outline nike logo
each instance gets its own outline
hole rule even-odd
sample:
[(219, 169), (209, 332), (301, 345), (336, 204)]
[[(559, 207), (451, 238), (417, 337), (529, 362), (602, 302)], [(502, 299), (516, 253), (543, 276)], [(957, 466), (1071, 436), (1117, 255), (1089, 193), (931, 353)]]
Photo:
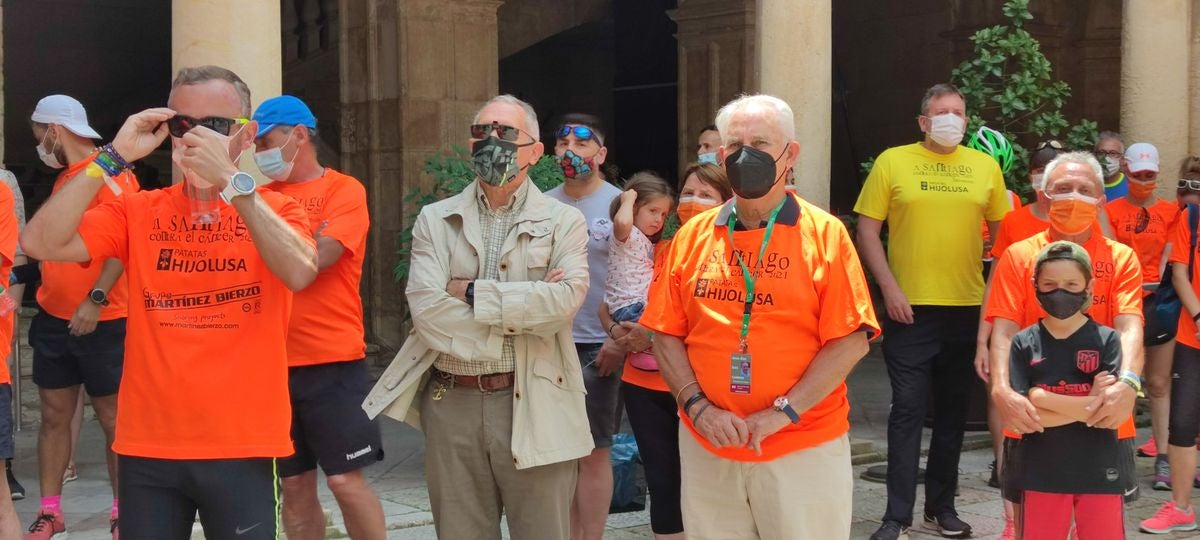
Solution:
[(1134, 487), (1125, 491), (1124, 494), (1125, 497), (1128, 497), (1132, 495), (1138, 491), (1138, 487)]
[(261, 521), (247, 528), (243, 529), (239, 526), (235, 529), (235, 534), (239, 536), (244, 534), (252, 530), (261, 525)]

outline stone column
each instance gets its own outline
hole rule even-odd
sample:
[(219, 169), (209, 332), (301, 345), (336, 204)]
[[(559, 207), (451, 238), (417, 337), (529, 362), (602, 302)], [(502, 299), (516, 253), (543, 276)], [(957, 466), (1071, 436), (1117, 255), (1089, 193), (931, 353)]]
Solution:
[(828, 209), (830, 180), (832, 83), (832, 0), (758, 0), (757, 52), (755, 66), (759, 91), (779, 97), (790, 105), (795, 113), (796, 137), (802, 147), (795, 173), (797, 192), (809, 202)]
[(500, 0), (401, 0), (387, 2), (340, 0), (342, 148), (341, 168), (366, 183), (372, 221), (365, 277), (368, 334), (382, 349), (396, 351), (404, 339), (404, 283), (397, 283), (392, 272), (398, 261), (399, 235), (416, 211), (405, 200), (410, 194), (429, 189), (432, 179), (422, 171), (427, 157), (468, 143), (468, 125), (481, 105), (498, 92), (498, 51), (497, 14)]
[(679, 169), (683, 170), (686, 164), (696, 160), (696, 143), (700, 130), (705, 126), (713, 123), (717, 110), (725, 103), (755, 86), (753, 63), (755, 20), (755, 0), (686, 0), (668, 14), (677, 23), (678, 57), (678, 151)]
[(1179, 163), (1189, 150), (1189, 71), (1195, 68), (1189, 61), (1192, 23), (1191, 0), (1125, 0), (1123, 11), (1121, 93), (1121, 130), (1127, 144), (1142, 141), (1154, 143), (1160, 152), (1161, 166), (1167, 178), (1173, 178), (1177, 173)]
[[(177, 73), (180, 68), (204, 65), (215, 65), (229, 69), (241, 77), (250, 89), (253, 109), (264, 100), (280, 95), (282, 82), (282, 47), (280, 1), (200, 0), (172, 0), (172, 70)], [(261, 183), (263, 179), (254, 164), (251, 148), (240, 159), (241, 168), (255, 175)]]

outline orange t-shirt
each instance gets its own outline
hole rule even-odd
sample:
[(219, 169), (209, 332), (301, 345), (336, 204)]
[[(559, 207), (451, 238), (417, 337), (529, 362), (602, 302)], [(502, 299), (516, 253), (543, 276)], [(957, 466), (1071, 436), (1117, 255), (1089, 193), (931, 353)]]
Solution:
[[(1091, 258), (1093, 269), (1093, 301), (1086, 313), (1099, 324), (1113, 328), (1116, 315), (1127, 314), (1142, 318), (1142, 271), (1136, 255), (1129, 247), (1097, 234), (1093, 234), (1083, 245)], [(1025, 240), (1013, 244), (1000, 256), (994, 268), (984, 316), (989, 323), (1000, 317), (1013, 321), (1021, 328), (1027, 328), (1047, 316), (1036, 299), (1033, 278), (1036, 256), (1050, 241), (1048, 232), (1041, 232)], [(1132, 437), (1135, 433), (1132, 417), (1117, 431), (1121, 438)]]
[[(1189, 252), (1191, 233), (1189, 229), (1186, 211), (1183, 211), (1172, 232), (1170, 241), (1173, 247), (1169, 256), (1169, 262), (1187, 265), (1189, 261)], [(1178, 323), (1176, 338), (1178, 342), (1194, 349), (1200, 349), (1200, 340), (1196, 339), (1197, 326), (1194, 320), (1190, 317), (1188, 311), (1184, 309)], [(1196, 278), (1200, 272), (1193, 272), (1190, 281), (1194, 291), (1200, 291), (1200, 279)], [(1197, 249), (1200, 253), (1200, 244)]]
[(369, 219), (365, 188), (354, 178), (327, 168), (323, 176), (303, 183), (273, 182), (263, 187), (294, 198), (308, 214), (310, 230), (314, 233), (321, 228), (321, 235), (334, 239), (345, 248), (341, 258), (331, 266), (321, 271), (313, 283), (295, 295), (287, 342), (288, 362), (291, 367), (357, 360), (365, 357), (363, 307), (359, 289), (366, 246)]
[[(633, 355), (627, 355), (625, 365), (622, 372), (621, 381), (651, 390), (670, 392), (669, 388), (659, 371), (649, 371), (637, 368), (629, 359)], [(653, 275), (657, 275), (662, 272), (666, 262), (666, 255), (672, 240), (665, 240), (657, 243), (653, 267)]]
[[(1032, 212), (1034, 205), (1032, 204), (1020, 208), (1005, 215), (999, 226), (992, 250), (997, 258), (1010, 246), (1014, 243), (1031, 237), (1039, 233), (1047, 231), (1050, 223), (1037, 217)], [(1098, 236), (1104, 235), (1100, 226), (1097, 221), (1092, 227), (1093, 235)]]
[[(1012, 215), (1015, 211), (1020, 210), (1023, 206), (1021, 199), (1014, 191), (1008, 189), (1008, 193), (1011, 207), (1009, 213), (1005, 214), (1005, 219)], [(987, 220), (982, 221), (982, 230), (983, 240), (986, 245), (991, 236), (989, 232)], [(996, 249), (996, 244), (993, 242), (992, 249), (984, 253), (983, 260), (991, 260), (996, 253), (1001, 253), (1001, 250)], [(1000, 234), (998, 230), (997, 236)]]
[[(37, 302), (46, 313), (59, 319), (70, 320), (81, 303), (87, 301), (103, 269), (103, 261), (96, 260), (84, 265), (71, 262), (42, 262), (40, 266), (42, 281), (36, 293)], [(123, 193), (134, 193), (141, 189), (136, 178), (129, 170), (115, 177), (107, 179), (91, 203), (89, 209), (116, 199)], [(99, 320), (106, 321), (127, 317), (128, 293), (127, 279), (124, 272), (107, 293), (109, 304), (101, 309)], [(59, 175), (52, 189), (52, 193), (56, 193), (69, 181), (77, 176), (96, 157), (94, 153), (84, 159), (70, 165)]]
[[(18, 240), (18, 223), (15, 212), (15, 197), (10, 188), (0, 181), (0, 230), (0, 282), (2, 286), (0, 294), (8, 294), (7, 290), (14, 262)], [(6, 362), (11, 354), (15, 320), (13, 312), (0, 316), (0, 358)], [(0, 384), (10, 384), (12, 379), (6, 363), (0, 370)]]
[[(244, 221), (232, 207), (221, 203), (219, 222), (209, 225), (193, 224), (182, 183), (164, 189), (128, 194), (86, 212), (78, 230), (91, 258), (119, 257), (125, 264), (131, 289), (139, 293), (129, 310), (123, 378), (118, 398), (117, 437), (112, 449), (119, 454), (164, 459), (214, 459), (287, 456), (293, 453), (286, 353), (286, 335), (293, 293), (268, 269), (255, 246)], [(262, 200), (311, 243), (307, 217), (296, 201), (273, 192), (259, 191)]]
[[(1159, 199), (1147, 209), (1133, 205), (1125, 198), (1120, 198), (1106, 205), (1106, 209), (1116, 240), (1132, 248), (1137, 255), (1143, 269), (1143, 283), (1148, 284), (1158, 283), (1161, 279), (1159, 268), (1162, 261), (1163, 251), (1169, 240), (1174, 226), (1180, 214), (1178, 205)], [(1140, 225), (1144, 229), (1140, 232), (1136, 231)]]
[[(787, 393), (805, 374), (815, 355), (829, 342), (861, 330), (878, 336), (879, 328), (857, 253), (841, 220), (796, 197), (789, 196), (776, 224), (763, 258), (758, 257), (766, 229), (735, 231), (732, 246), (726, 224), (733, 202), (728, 203), (718, 212), (707, 212), (693, 218), (678, 231), (667, 253), (664, 269), (654, 275), (641, 324), (653, 331), (680, 337), (686, 344), (688, 359), (700, 386), (712, 403), (741, 417), (772, 407), (775, 399)], [(843, 383), (810, 409), (797, 411), (802, 416), (799, 424), (790, 424), (763, 441), (761, 457), (749, 448), (715, 448), (697, 432), (685, 414), (682, 421), (707, 450), (723, 458), (745, 462), (768, 461), (791, 452), (823, 444), (845, 434), (849, 429), (846, 387)], [(757, 280), (748, 338), (750, 393), (733, 393), (731, 371), (737, 368), (730, 355), (738, 351), (746, 287), (734, 250), (741, 253)]]

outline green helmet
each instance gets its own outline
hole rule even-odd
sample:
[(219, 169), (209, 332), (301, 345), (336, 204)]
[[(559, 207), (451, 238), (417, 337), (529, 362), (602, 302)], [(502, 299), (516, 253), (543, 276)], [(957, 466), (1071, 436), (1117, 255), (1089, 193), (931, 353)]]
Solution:
[(996, 160), (1004, 174), (1008, 173), (1015, 161), (1012, 146), (1002, 133), (986, 126), (982, 126), (972, 135), (967, 145), (970, 148), (978, 150), (987, 154)]

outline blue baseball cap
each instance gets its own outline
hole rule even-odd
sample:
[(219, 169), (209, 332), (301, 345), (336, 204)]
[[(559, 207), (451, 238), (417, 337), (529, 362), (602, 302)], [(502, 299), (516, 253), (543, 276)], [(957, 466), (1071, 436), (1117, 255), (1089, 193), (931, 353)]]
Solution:
[(252, 120), (257, 121), (259, 125), (257, 137), (263, 137), (277, 126), (290, 126), (303, 125), (311, 129), (316, 129), (317, 123), (315, 116), (304, 102), (294, 96), (282, 95), (263, 101), (252, 116)]

